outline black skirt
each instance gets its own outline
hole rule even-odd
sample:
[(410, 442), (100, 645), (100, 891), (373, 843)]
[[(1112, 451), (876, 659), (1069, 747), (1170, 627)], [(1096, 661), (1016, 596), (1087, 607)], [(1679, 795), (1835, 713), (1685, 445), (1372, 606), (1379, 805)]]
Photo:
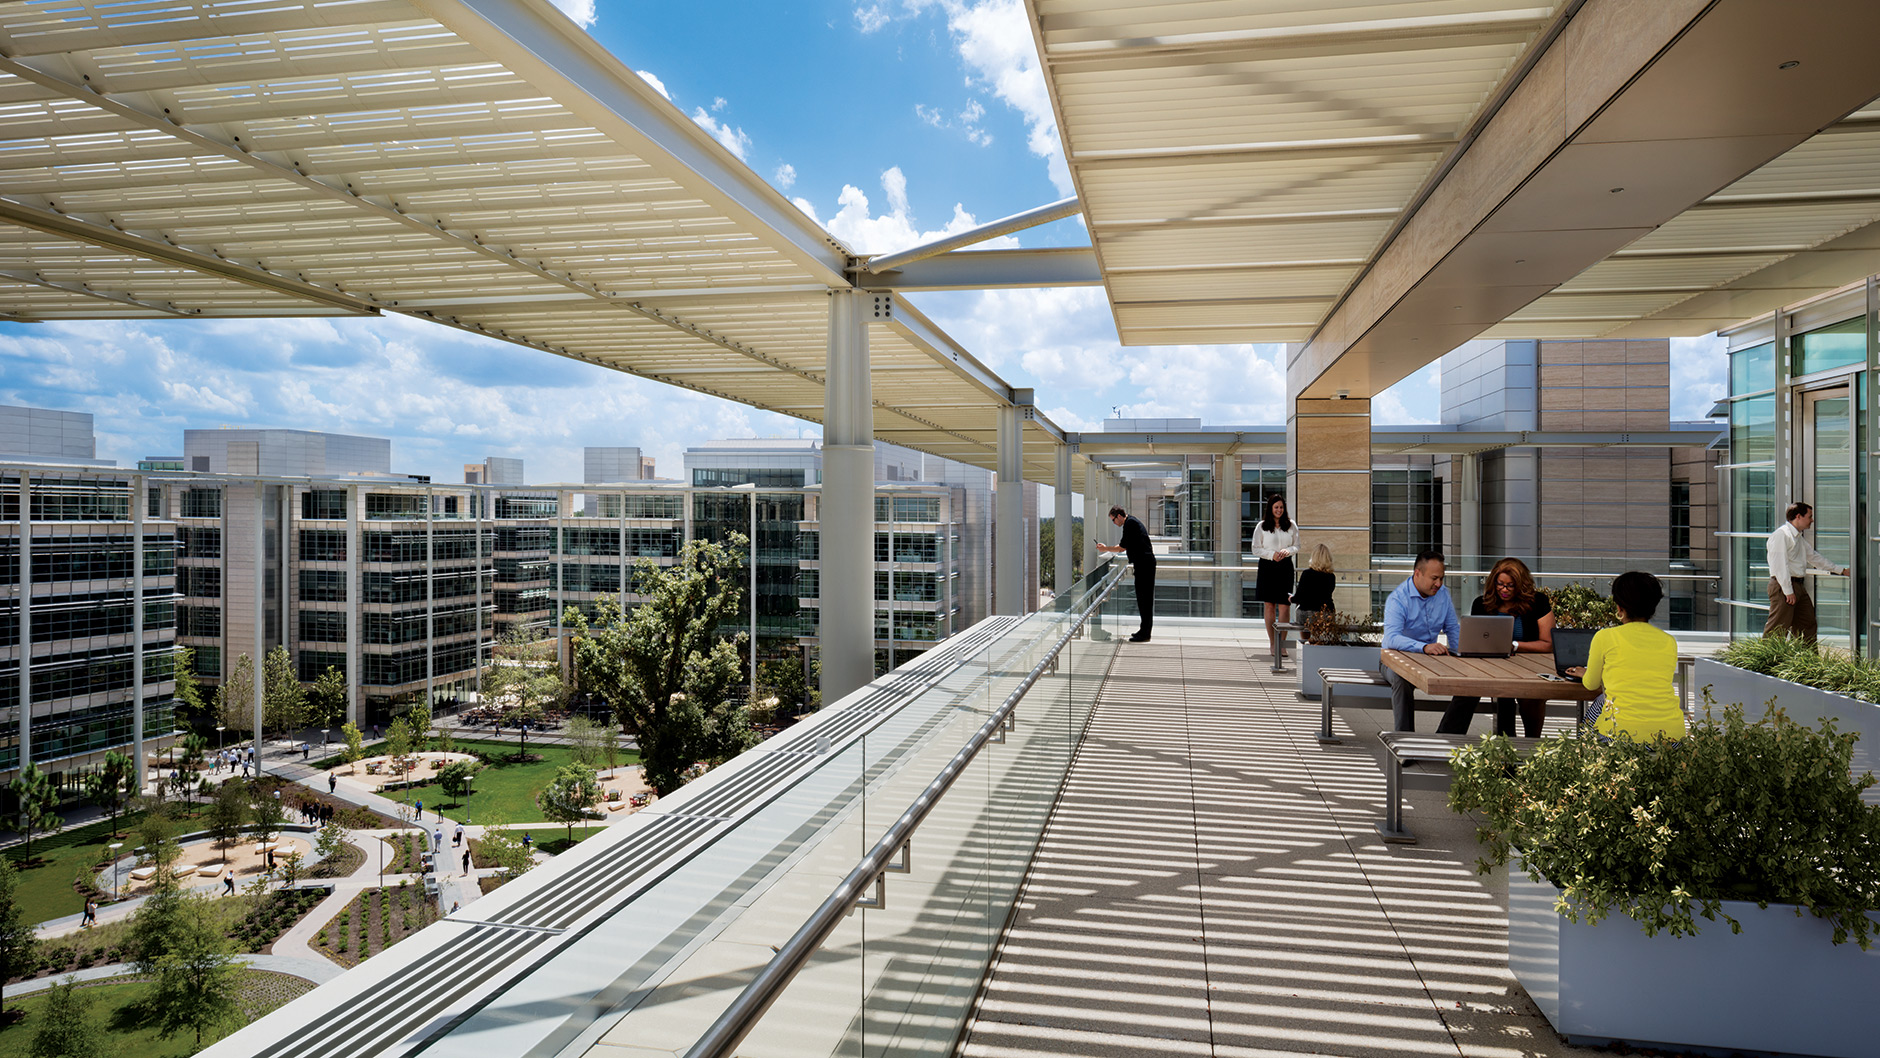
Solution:
[(1264, 603), (1286, 605), (1290, 603), (1295, 581), (1293, 557), (1289, 556), (1278, 560), (1261, 559), (1258, 563), (1255, 590), (1255, 599)]

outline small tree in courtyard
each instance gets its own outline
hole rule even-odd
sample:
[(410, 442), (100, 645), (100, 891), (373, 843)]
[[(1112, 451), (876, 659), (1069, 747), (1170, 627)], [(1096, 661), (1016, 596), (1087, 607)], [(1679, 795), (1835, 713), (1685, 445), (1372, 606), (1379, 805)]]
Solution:
[(336, 666), (328, 666), (318, 677), (308, 692), (307, 701), (310, 722), (326, 731), (337, 727), (345, 720), (349, 696), (349, 688), (345, 674)]
[(168, 950), (156, 959), (149, 971), (155, 982), (148, 1003), (157, 1020), (160, 1036), (167, 1038), (182, 1031), (193, 1031), (197, 1047), (201, 1046), (203, 1033), (236, 1024), (240, 1021), (239, 997), (244, 973), (241, 962), (232, 954), (229, 942), (218, 927), (206, 897), (182, 897)]
[(48, 776), (35, 765), (29, 761), (16, 775), (10, 786), (17, 800), (16, 827), (24, 836), (24, 848), (29, 851), (34, 833), (56, 829), (61, 821), (57, 813), (57, 792)]
[(544, 657), (525, 629), (512, 629), (497, 642), (483, 676), (484, 697), (503, 709), (503, 723), (517, 727), (518, 739), (517, 759), (527, 759), (526, 739), (528, 726), (540, 723), (546, 709), (556, 707), (565, 702), (568, 692), (553, 656)]
[(236, 657), (214, 693), (214, 708), (218, 723), (235, 732), (252, 731), (254, 724), (253, 701), (253, 660), (244, 652)]
[(299, 681), (293, 662), (285, 646), (278, 646), (266, 655), (264, 667), (264, 727), (278, 735), (291, 735), (306, 724), (306, 693)]
[(78, 988), (75, 977), (68, 977), (64, 982), (53, 985), (49, 990), (28, 1053), (31, 1058), (103, 1058), (110, 1053), (103, 1027), (91, 1012), (91, 999), (87, 992)]
[(456, 803), (462, 803), (470, 794), (474, 779), (480, 768), (480, 764), (473, 760), (461, 760), (450, 763), (437, 774), (437, 782), (446, 794)]
[(537, 802), (545, 817), (554, 822), (562, 822), (567, 828), (568, 840), (571, 845), (573, 823), (591, 818), (594, 807), (600, 802), (601, 794), (594, 770), (583, 764), (571, 764), (560, 768), (554, 778), (538, 795)]
[(117, 836), (117, 818), (126, 801), (135, 791), (136, 764), (129, 755), (116, 751), (109, 751), (106, 755), (99, 769), (86, 777), (85, 788), (88, 799), (94, 804), (105, 810), (111, 821), (113, 837)]
[(249, 805), (248, 784), (238, 780), (232, 779), (221, 786), (208, 811), (207, 826), (219, 849), (225, 852), (234, 845), (249, 817)]
[[(18, 894), (19, 872), (10, 858), (0, 856), (0, 990), (7, 979), (27, 973), (37, 960), (37, 942), (35, 924), (27, 922)], [(4, 1009), (1, 997), (0, 1010)]]
[(648, 600), (625, 616), (611, 599), (600, 600), (596, 627), (591, 628), (583, 615), (571, 609), (564, 620), (575, 628), (575, 666), (583, 690), (615, 702), (621, 725), (636, 734), (648, 784), (663, 795), (679, 787), (684, 770), (699, 760), (722, 760), (755, 743), (744, 709), (739, 649), (745, 636), (722, 637), (718, 630), (738, 616), (741, 597), (737, 574), (745, 539), (734, 533), (726, 546), (699, 540), (686, 544), (676, 565), (667, 570), (643, 560), (636, 570), (636, 584)]

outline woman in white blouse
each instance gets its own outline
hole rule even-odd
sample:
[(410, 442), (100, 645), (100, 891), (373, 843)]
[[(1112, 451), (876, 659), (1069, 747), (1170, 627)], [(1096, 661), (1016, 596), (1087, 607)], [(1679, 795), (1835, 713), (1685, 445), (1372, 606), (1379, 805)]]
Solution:
[(1253, 531), (1253, 552), (1258, 559), (1255, 598), (1264, 604), (1266, 629), (1271, 651), (1278, 657), (1285, 657), (1276, 622), (1289, 622), (1291, 598), (1295, 582), (1294, 557), (1299, 551), (1297, 527), (1288, 516), (1286, 501), (1281, 495), (1269, 498), (1265, 516)]

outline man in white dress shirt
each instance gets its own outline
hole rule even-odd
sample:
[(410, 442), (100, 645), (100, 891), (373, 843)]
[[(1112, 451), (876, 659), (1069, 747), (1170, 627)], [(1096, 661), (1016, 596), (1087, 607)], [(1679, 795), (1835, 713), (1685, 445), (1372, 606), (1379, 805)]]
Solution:
[(1815, 568), (1843, 575), (1848, 571), (1825, 560), (1802, 536), (1815, 523), (1812, 505), (1798, 501), (1788, 506), (1785, 522), (1770, 535), (1767, 544), (1767, 557), (1771, 576), (1768, 589), (1770, 607), (1764, 630), (1764, 636), (1783, 635), (1799, 636), (1812, 644), (1817, 638), (1816, 609), (1804, 582), (1803, 569)]

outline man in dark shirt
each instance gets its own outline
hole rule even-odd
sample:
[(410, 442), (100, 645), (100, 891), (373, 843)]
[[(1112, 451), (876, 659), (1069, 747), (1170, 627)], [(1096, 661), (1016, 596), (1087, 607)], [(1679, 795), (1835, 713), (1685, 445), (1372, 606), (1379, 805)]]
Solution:
[(1125, 553), (1134, 568), (1135, 589), (1141, 625), (1138, 631), (1129, 638), (1133, 642), (1148, 642), (1151, 636), (1153, 620), (1153, 603), (1156, 563), (1149, 536), (1143, 524), (1119, 506), (1112, 506), (1109, 512), (1110, 521), (1123, 529), (1119, 545), (1097, 545), (1098, 550), (1109, 553)]

